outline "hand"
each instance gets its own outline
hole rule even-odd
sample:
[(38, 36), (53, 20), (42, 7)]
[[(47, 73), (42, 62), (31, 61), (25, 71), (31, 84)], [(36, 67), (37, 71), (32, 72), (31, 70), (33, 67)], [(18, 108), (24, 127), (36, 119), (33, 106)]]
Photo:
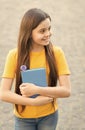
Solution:
[(22, 96), (27, 96), (25, 97), (31, 96), (35, 94), (37, 94), (37, 88), (39, 88), (35, 85), (31, 83), (22, 83), (19, 88), (20, 88), (20, 93), (21, 91)]
[(33, 103), (34, 106), (39, 106), (47, 104), (51, 102), (53, 102), (54, 99), (50, 97), (40, 96), (37, 97), (32, 100), (34, 100)]

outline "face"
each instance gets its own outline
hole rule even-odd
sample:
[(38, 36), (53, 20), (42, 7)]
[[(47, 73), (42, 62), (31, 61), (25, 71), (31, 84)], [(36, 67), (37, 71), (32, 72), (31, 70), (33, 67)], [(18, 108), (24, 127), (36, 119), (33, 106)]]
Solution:
[(48, 45), (50, 40), (51, 34), (51, 23), (48, 17), (47, 19), (46, 19), (39, 24), (32, 32), (32, 45), (36, 47), (37, 45), (37, 47), (40, 46), (44, 46)]

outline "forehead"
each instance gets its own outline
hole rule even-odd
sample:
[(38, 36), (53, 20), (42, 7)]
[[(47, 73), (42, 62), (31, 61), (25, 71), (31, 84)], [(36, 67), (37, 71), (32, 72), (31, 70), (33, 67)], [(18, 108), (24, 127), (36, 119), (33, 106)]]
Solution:
[(50, 22), (49, 18), (47, 18), (39, 24), (36, 29), (46, 28), (50, 26), (51, 26), (51, 20)]

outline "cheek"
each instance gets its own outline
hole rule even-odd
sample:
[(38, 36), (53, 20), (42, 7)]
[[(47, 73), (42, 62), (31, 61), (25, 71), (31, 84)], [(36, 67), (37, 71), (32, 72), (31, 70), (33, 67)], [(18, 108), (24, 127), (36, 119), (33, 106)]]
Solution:
[(35, 41), (37, 41), (42, 39), (42, 36), (40, 35), (36, 35), (31, 38)]

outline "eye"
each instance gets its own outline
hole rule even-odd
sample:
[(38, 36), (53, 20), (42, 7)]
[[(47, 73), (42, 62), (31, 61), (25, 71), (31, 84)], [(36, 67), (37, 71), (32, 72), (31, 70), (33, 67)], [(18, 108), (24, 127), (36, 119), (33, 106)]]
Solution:
[(41, 28), (40, 33), (44, 33), (46, 30), (47, 29), (42, 29)]

